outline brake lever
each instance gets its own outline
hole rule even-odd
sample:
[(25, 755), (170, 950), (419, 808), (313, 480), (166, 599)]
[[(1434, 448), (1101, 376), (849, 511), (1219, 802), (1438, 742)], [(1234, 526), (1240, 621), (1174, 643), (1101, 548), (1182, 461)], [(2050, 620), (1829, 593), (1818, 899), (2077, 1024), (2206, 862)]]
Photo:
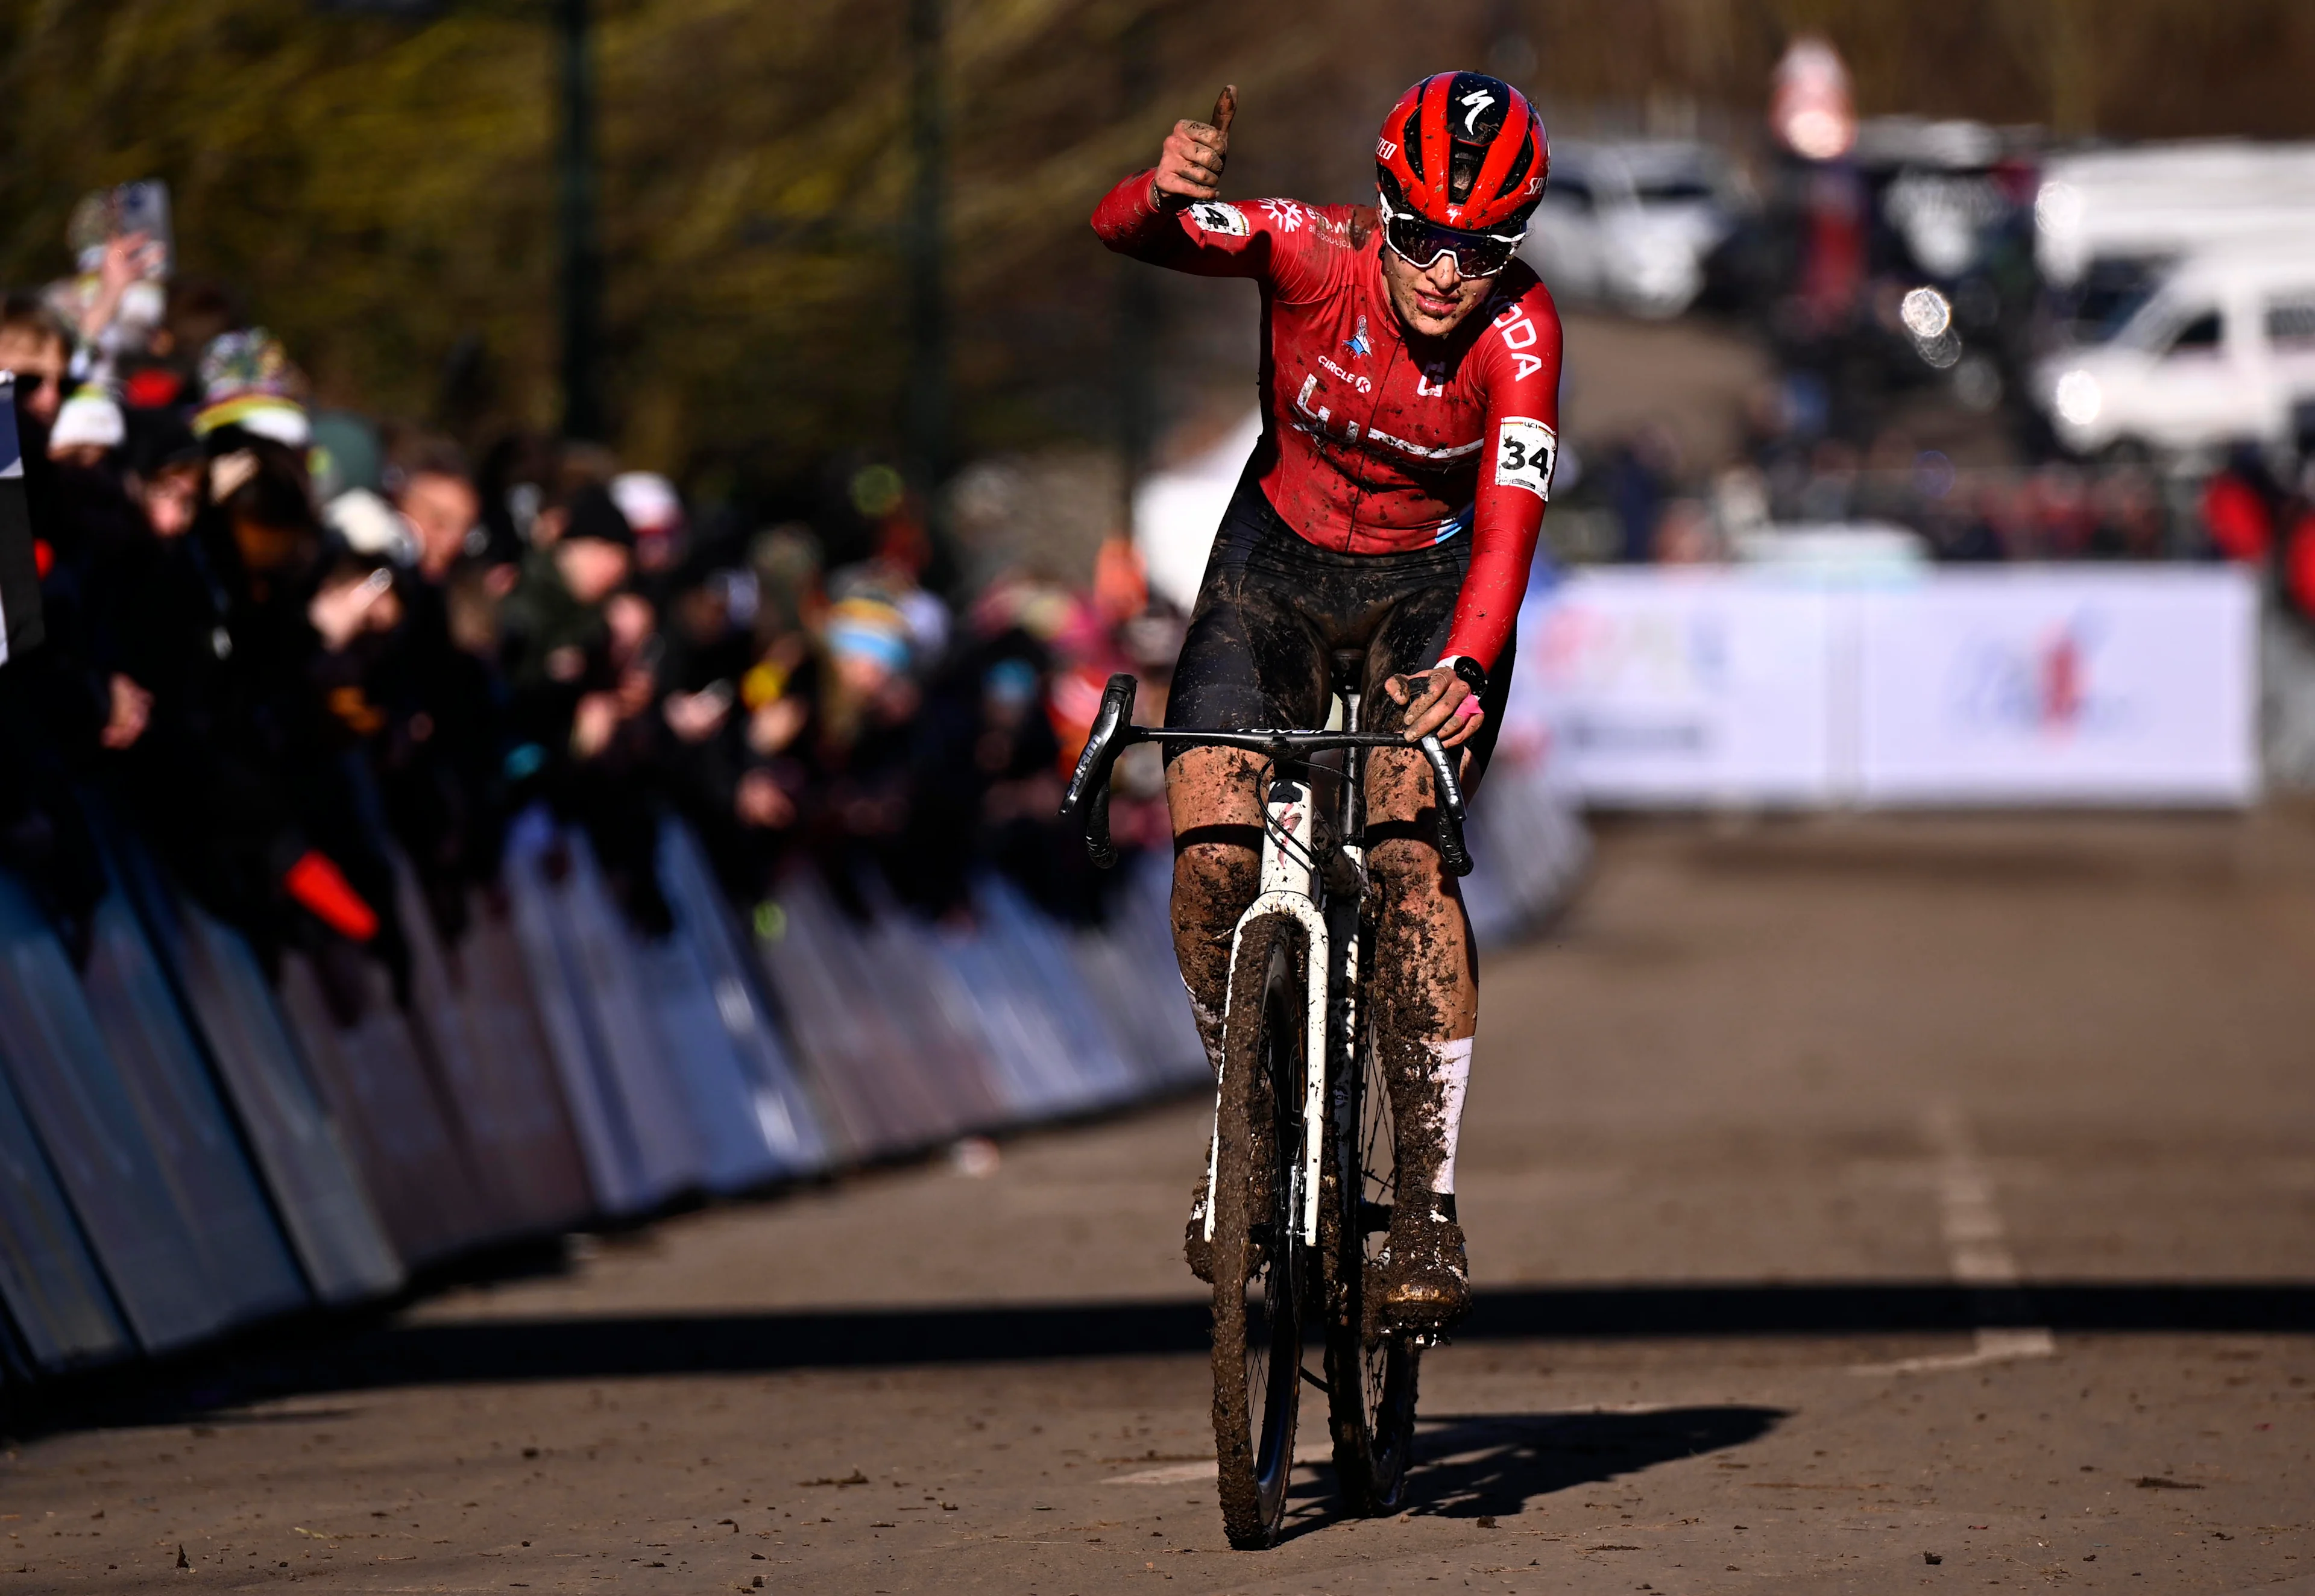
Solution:
[(1138, 681), (1131, 674), (1119, 672), (1111, 677), (1060, 809), (1060, 820), (1080, 830), (1095, 867), (1104, 869), (1114, 866), (1118, 856), (1109, 834), (1109, 778), (1119, 753), (1139, 739), (1131, 721)]
[(1454, 769), (1454, 759), (1433, 733), (1420, 739), (1419, 746), (1432, 769), (1435, 789), (1439, 848), (1442, 864), (1450, 873), (1459, 877), (1468, 875), (1473, 866), (1464, 838), (1465, 805), (1462, 790)]

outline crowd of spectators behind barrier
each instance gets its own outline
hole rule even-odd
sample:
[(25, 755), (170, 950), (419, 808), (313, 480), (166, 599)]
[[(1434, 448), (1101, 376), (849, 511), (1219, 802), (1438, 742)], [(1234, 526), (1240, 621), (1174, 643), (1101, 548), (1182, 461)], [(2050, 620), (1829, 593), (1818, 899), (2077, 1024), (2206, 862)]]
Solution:
[(2266, 449), (2246, 445), (2195, 469), (2135, 460), (1966, 467), (1893, 430), (1864, 449), (1837, 438), (1799, 439), (1777, 430), (1757, 433), (1743, 459), (1703, 478), (1685, 471), (1671, 435), (1654, 429), (1600, 451), (1556, 504), (1554, 546), (1564, 559), (1675, 564), (1714, 563), (1743, 557), (1748, 537), (1780, 528), (1873, 524), (1916, 533), (1926, 558), (1941, 563), (2107, 560), (2227, 560), (2261, 570), (2289, 612), (2315, 626), (2315, 454), (2299, 466), (2280, 466)]
[[(653, 862), (660, 815), (671, 810), (696, 827), (730, 896), (766, 935), (779, 932), (775, 890), (785, 871), (819, 869), (845, 906), (864, 916), (883, 893), (929, 917), (969, 915), (969, 873), (999, 868), (1056, 916), (1098, 919), (1103, 879), (1051, 832), (1061, 783), (1112, 669), (1136, 669), (1160, 697), (1179, 629), (1151, 607), (1130, 549), (1105, 550), (1091, 593), (1025, 570), (1000, 573), (959, 607), (924, 586), (932, 543), (897, 473), (871, 465), (849, 482), (867, 556), (829, 570), (809, 525), (756, 528), (724, 513), (691, 517), (673, 486), (590, 444), (510, 436), (472, 459), (447, 439), (308, 407), (304, 382), (279, 341), (235, 318), (224, 295), (149, 282), (131, 236), (91, 253), (82, 275), (0, 308), (0, 368), (13, 368), (49, 640), (0, 671), (0, 864), (25, 879), (70, 947), (81, 947), (106, 882), (102, 828), (130, 826), (201, 904), (246, 934), (261, 953), (361, 944), (407, 985), (407, 949), (392, 882), (399, 855), (446, 942), (456, 944), (476, 891), (495, 891), (503, 837), (516, 814), (542, 802), (587, 840), (625, 913), (648, 935), (671, 923)], [(1162, 801), (1146, 770), (1117, 810), (1124, 839), (1161, 835)]]

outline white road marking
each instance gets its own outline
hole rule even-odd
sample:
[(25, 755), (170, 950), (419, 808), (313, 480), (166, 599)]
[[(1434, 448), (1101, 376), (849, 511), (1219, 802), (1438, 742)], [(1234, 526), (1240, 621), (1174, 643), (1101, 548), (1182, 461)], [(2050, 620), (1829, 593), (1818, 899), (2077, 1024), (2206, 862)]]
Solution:
[(1162, 1466), (1104, 1479), (1102, 1484), (1160, 1485), (1213, 1480), (1216, 1476), (1217, 1462), (1210, 1459), (1205, 1460)]
[[(1162, 1485), (1215, 1480), (1217, 1472), (1216, 1459), (1206, 1459), (1170, 1464), (1105, 1478), (1099, 1484)], [(1296, 1467), (1332, 1463), (1331, 1441), (1312, 1441), (1305, 1435), (1298, 1441), (1293, 1458)]]
[[(1963, 1284), (1991, 1290), (2015, 1290), (2023, 1277), (2010, 1248), (1992, 1184), (1965, 1114), (1950, 1102), (1935, 1105), (1924, 1118), (1923, 1132), (1936, 1157), (1935, 1176), (1942, 1228), (1953, 1278)], [(1854, 1369), (1859, 1374), (1917, 1373), (1966, 1369), (1999, 1361), (2053, 1355), (2055, 1348), (2053, 1333), (2045, 1327), (1980, 1327), (1970, 1352), (1922, 1357)]]

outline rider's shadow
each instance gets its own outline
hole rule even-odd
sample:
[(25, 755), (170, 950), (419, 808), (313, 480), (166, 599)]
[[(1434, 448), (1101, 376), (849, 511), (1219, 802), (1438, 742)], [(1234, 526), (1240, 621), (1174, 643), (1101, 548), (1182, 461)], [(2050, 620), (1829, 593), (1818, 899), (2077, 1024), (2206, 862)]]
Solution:
[[(1574, 1486), (1598, 1484), (1669, 1462), (1749, 1443), (1766, 1434), (1787, 1414), (1781, 1409), (1731, 1405), (1666, 1408), (1635, 1412), (1583, 1412), (1427, 1416), (1417, 1424), (1415, 1467), (1407, 1483), (1406, 1511), (1424, 1515), (1462, 1518), (1516, 1514), (1532, 1501)], [(1333, 1484), (1330, 1476), (1320, 1483), (1313, 1506), (1326, 1512)]]

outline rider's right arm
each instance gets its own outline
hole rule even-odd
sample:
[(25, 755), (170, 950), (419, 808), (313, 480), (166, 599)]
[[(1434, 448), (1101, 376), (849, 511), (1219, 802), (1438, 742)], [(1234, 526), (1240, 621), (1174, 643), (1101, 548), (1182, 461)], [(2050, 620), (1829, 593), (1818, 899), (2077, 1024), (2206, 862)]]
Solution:
[(1348, 252), (1348, 222), (1342, 217), (1289, 200), (1193, 201), (1177, 209), (1161, 208), (1152, 201), (1150, 168), (1125, 177), (1094, 209), (1091, 226), (1109, 249), (1149, 263), (1199, 275), (1250, 278), (1273, 287), (1288, 301), (1317, 297), (1326, 282), (1326, 255)]

